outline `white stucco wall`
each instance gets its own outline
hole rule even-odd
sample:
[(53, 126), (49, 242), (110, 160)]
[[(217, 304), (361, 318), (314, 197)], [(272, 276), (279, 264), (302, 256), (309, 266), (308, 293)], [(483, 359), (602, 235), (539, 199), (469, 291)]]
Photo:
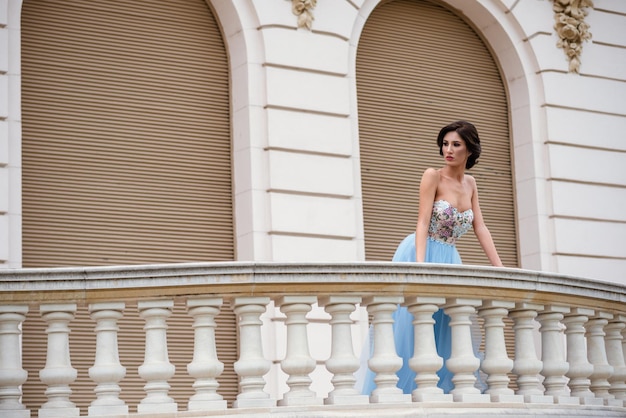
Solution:
[[(8, 68), (9, 56), (8, 39), (9, 30), (7, 26), (8, 22), (8, 8), (6, 4), (0, 4), (0, 237), (4, 236), (8, 237), (8, 207), (9, 203), (8, 199), (9, 187), (9, 170), (8, 166), (9, 162), (8, 121)], [(7, 262), (9, 257), (8, 250), (8, 239), (0, 240), (0, 260)]]
[(617, 1), (599, 0), (586, 18), (593, 36), (592, 41), (584, 44), (581, 59), (580, 75), (567, 73), (567, 63), (562, 52), (555, 47), (557, 38), (552, 29), (553, 20), (537, 17), (546, 15), (553, 3), (548, 1), (517, 2), (514, 11), (525, 31), (538, 61), (543, 99), (539, 104), (545, 113), (543, 117), (545, 150), (544, 164), (546, 176), (545, 198), (549, 224), (543, 234), (552, 234), (551, 263), (542, 269), (621, 283), (626, 283), (626, 247), (618, 242), (626, 231), (626, 217), (616, 209), (626, 204), (626, 144), (624, 140), (626, 129), (626, 51), (626, 3)]
[[(587, 17), (595, 40), (584, 45), (580, 75), (567, 73), (568, 63), (562, 50), (557, 48), (551, 0), (506, 1), (494, 0), (473, 1), (451, 0), (443, 2), (465, 18), (482, 36), (500, 66), (509, 97), (521, 260), (524, 268), (572, 274), (618, 282), (623, 280), (626, 254), (615, 233), (611, 238), (609, 231), (623, 231), (626, 218), (615, 211), (590, 207), (572, 196), (588, 196), (587, 203), (597, 198), (614, 207), (624, 203), (623, 145), (619, 133), (626, 123), (623, 98), (624, 80), (624, 13), (617, 1), (599, 1)], [(266, 0), (236, 3), (247, 9), (246, 17), (254, 16), (254, 22), (244, 23), (255, 40), (253, 58), (262, 62), (247, 70), (256, 73), (246, 79), (262, 82), (256, 89), (266, 92), (262, 108), (252, 121), (234, 120), (234, 125), (251, 127), (249, 146), (256, 146), (257, 163), (235, 161), (236, 169), (252, 177), (252, 166), (266, 169), (255, 174), (265, 182), (258, 182), (259, 189), (238, 189), (237, 197), (245, 201), (248, 209), (265, 215), (254, 231), (238, 227), (238, 252), (240, 259), (269, 259), (277, 261), (352, 261), (364, 258), (358, 146), (358, 110), (356, 106), (355, 56), (363, 24), (379, 0), (318, 2), (312, 31), (296, 28), (296, 18), (284, 0)], [(248, 239), (258, 232), (270, 234), (253, 243)], [(608, 138), (606, 144), (598, 144), (599, 137)]]
[(20, 99), (21, 95), (20, 68), (20, 21), (21, 1), (13, 0), (1, 0), (0, 5), (0, 268), (20, 268), (22, 263), (21, 246), (21, 115)]

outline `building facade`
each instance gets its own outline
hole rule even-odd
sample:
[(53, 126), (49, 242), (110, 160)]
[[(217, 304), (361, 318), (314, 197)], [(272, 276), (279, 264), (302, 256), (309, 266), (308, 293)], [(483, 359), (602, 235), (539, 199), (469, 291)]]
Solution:
[[(170, 2), (40, 1), (0, 0), (0, 249), (0, 264), (5, 268), (154, 264), (203, 261), (350, 262), (388, 260), (402, 237), (413, 230), (417, 214), (417, 185), (423, 168), (441, 164), (434, 139), (441, 126), (461, 118), (476, 123), (485, 151), (475, 171), (486, 221), (507, 266), (570, 275), (624, 284), (626, 267), (626, 215), (619, 209), (626, 204), (626, 3), (616, 0), (570, 1), (560, 0), (205, 0)], [(470, 236), (460, 248), (466, 264), (486, 264)], [(276, 363), (270, 381), (277, 393), (281, 374)], [(273, 352), (268, 355), (277, 360), (285, 353)]]
[[(626, 199), (624, 184), (624, 81), (626, 73), (624, 7), (619, 1), (575, 2), (560, 14), (577, 22), (582, 52), (559, 47), (567, 33), (554, 30), (560, 15), (553, 8), (564, 2), (543, 0), (406, 2), (348, 1), (293, 2), (274, 0), (270, 1), (212, 1), (179, 12), (193, 16), (204, 13), (215, 21), (223, 48), (221, 68), (206, 68), (205, 73), (227, 72), (206, 84), (221, 86), (226, 105), (214, 113), (210, 106), (203, 110), (225, 126), (216, 136), (228, 139), (217, 159), (225, 163), (214, 172), (226, 172), (224, 200), (232, 195), (232, 205), (222, 210), (228, 218), (203, 228), (210, 233), (231, 222), (222, 235), (233, 250), (211, 255), (216, 259), (291, 261), (367, 261), (368, 223), (364, 195), (362, 162), (365, 158), (360, 139), (369, 120), (359, 114), (359, 94), (366, 91), (366, 63), (357, 62), (369, 53), (359, 42), (366, 37), (386, 39), (367, 26), (376, 17), (385, 31), (385, 13), (391, 20), (414, 13), (412, 25), (417, 31), (431, 17), (420, 15), (419, 7), (435, 8), (434, 14), (449, 14), (476, 36), (493, 61), (490, 69), (466, 75), (468, 80), (493, 71), (500, 77), (506, 119), (497, 119), (510, 151), (511, 210), (515, 266), (622, 282), (626, 256), (621, 240), (625, 218), (618, 209)], [(43, 113), (73, 114), (68, 103), (83, 100), (73, 96), (59, 105), (50, 100), (65, 93), (52, 87), (64, 67), (54, 65), (37, 49), (37, 28), (55, 21), (59, 33), (73, 24), (63, 20), (89, 16), (116, 21), (109, 32), (133, 25), (132, 13), (106, 16), (77, 2), (64, 5), (58, 15), (37, 10), (37, 3), (7, 0), (2, 7), (2, 115), (2, 201), (0, 257), (5, 267), (37, 266), (47, 248), (34, 248), (32, 241), (41, 241), (39, 221), (49, 225), (54, 223), (32, 207), (41, 207), (39, 182), (54, 168), (36, 169), (54, 157), (37, 139), (41, 129), (58, 130)], [(436, 130), (446, 122), (473, 116), (462, 108), (411, 108), (410, 100), (404, 108), (426, 122), (424, 141), (434, 141)], [(402, 50), (393, 42), (391, 59), (409, 56), (426, 63), (438, 61), (437, 55), (415, 57), (415, 45), (428, 43), (428, 38), (407, 39)], [(183, 77), (191, 72), (184, 69), (170, 77), (180, 77), (169, 87), (165, 79), (153, 81), (165, 89), (203, 89), (201, 74), (197, 87)], [(111, 41), (102, 33), (82, 42), (95, 52)], [(162, 6), (150, 4), (155, 19), (173, 14)], [(382, 91), (392, 87), (398, 78), (379, 75)], [(436, 80), (444, 90), (465, 77), (466, 69), (454, 80)], [(163, 148), (158, 164), (167, 167), (173, 150)], [(194, 20), (164, 19), (164, 25), (194, 25)], [(120, 258), (118, 264), (142, 262), (142, 257)], [(494, 97), (479, 95), (474, 86), (478, 106)], [(122, 61), (108, 63), (113, 78)], [(203, 26), (193, 26), (195, 38), (202, 38)], [(71, 60), (71, 45), (65, 47), (63, 61)], [(105, 108), (85, 118), (104, 118)], [(386, 28), (404, 35), (400, 23)], [(70, 210), (52, 204), (45, 212)], [(48, 72), (41, 69), (37, 59), (49, 62)], [(102, 124), (113, 124), (120, 120), (114, 114)], [(163, 219), (161, 224), (181, 222), (176, 217)], [(150, 38), (158, 37), (158, 27), (151, 26)], [(473, 119), (481, 132), (482, 120), (478, 114)], [(138, 49), (122, 45), (132, 57)], [(66, 79), (75, 81), (84, 75), (73, 73)], [(201, 254), (187, 256), (182, 259), (208, 258)], [(110, 264), (115, 262), (88, 261), (83, 264)], [(171, 50), (185, 49), (183, 40)], [(179, 196), (155, 196), (161, 201)], [(80, 257), (64, 264), (81, 264)], [(125, 111), (117, 98), (119, 106), (112, 113)], [(80, 38), (66, 32), (67, 40)], [(181, 210), (174, 205), (164, 212)], [(136, 93), (152, 88), (139, 86)], [(94, 55), (84, 60), (103, 60)], [(418, 73), (406, 77), (420, 80)], [(48, 109), (37, 107), (47, 101)]]

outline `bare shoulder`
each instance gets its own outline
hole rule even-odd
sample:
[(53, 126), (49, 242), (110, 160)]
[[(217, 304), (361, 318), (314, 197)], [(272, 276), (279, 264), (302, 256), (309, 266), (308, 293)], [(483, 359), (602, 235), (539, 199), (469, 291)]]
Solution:
[(427, 168), (424, 172), (422, 176), (422, 179), (428, 181), (433, 181), (438, 182), (439, 180), (440, 175), (439, 170), (432, 168)]
[(438, 170), (431, 168), (427, 168), (424, 172), (420, 181), (420, 193), (425, 194), (432, 193), (434, 194), (439, 186), (440, 175)]
[(464, 180), (466, 185), (465, 187), (468, 192), (469, 192), (472, 199), (478, 194), (478, 190), (476, 181), (474, 177), (466, 174)]

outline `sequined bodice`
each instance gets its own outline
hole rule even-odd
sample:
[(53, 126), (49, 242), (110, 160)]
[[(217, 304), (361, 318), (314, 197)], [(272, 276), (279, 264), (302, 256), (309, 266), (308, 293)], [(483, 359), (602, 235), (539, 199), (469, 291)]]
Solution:
[(471, 228), (474, 216), (472, 209), (460, 212), (444, 200), (439, 200), (433, 203), (433, 210), (428, 235), (431, 239), (451, 245), (455, 244), (457, 239), (465, 233)]

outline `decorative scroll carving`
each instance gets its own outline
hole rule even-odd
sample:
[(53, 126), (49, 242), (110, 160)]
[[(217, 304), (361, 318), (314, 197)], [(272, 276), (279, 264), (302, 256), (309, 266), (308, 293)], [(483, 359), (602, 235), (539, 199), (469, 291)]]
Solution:
[(555, 23), (554, 28), (559, 36), (559, 40), (556, 45), (563, 49), (569, 61), (569, 72), (579, 73), (580, 61), (580, 57), (582, 50), (582, 43), (589, 40), (592, 36), (589, 30), (590, 25), (583, 20), (588, 14), (587, 7), (593, 7), (593, 0), (553, 0), (553, 10), (555, 13)]
[(311, 30), (313, 21), (314, 19), (312, 11), (316, 7), (317, 0), (292, 0), (292, 11), (294, 15), (298, 16), (298, 27), (302, 28), (306, 28)]

